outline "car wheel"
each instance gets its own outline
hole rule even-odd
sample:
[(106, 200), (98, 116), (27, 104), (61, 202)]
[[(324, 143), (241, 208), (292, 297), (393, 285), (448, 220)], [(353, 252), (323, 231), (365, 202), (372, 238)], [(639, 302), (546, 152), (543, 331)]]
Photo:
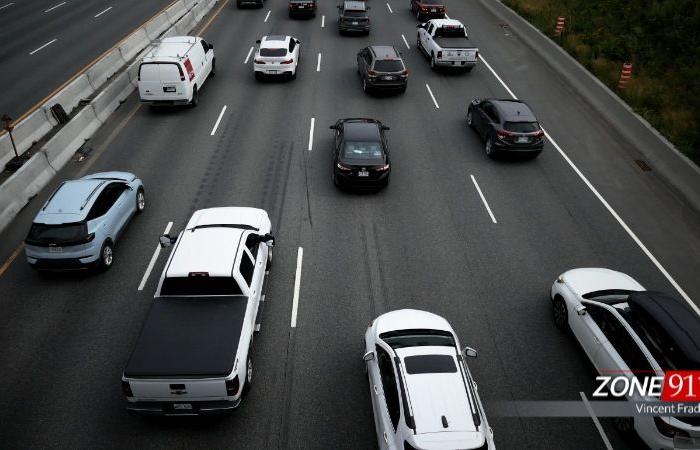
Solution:
[(613, 419), (614, 426), (620, 433), (625, 434), (631, 434), (634, 429), (634, 419), (631, 417), (619, 417)]
[(416, 43), (416, 47), (420, 50), (422, 51), (423, 50), (420, 38), (420, 37), (419, 33), (417, 36)]
[(493, 147), (492, 138), (488, 137), (485, 142), (485, 152), (487, 156), (492, 158), (495, 156), (496, 152), (495, 148)]
[(467, 113), (467, 124), (469, 127), (473, 127), (473, 122), (472, 111), (470, 108)]
[(255, 73), (254, 71), (255, 79), (259, 81), (262, 79), (262, 75), (261, 73), (256, 71)]
[(274, 249), (270, 248), (268, 250), (268, 256), (266, 264), (266, 272), (271, 270), (272, 265), (273, 261), (273, 250)]
[(292, 72), (291, 76), (291, 80), (292, 78), (293, 80), (297, 78), (297, 69), (296, 69)]
[(136, 212), (137, 214), (141, 214), (144, 210), (146, 205), (145, 194), (144, 190), (141, 186), (137, 191), (136, 198)]
[(433, 53), (431, 56), (430, 65), (431, 69), (435, 70), (436, 66), (436, 63), (435, 58)]
[(100, 256), (98, 264), (98, 269), (101, 271), (105, 271), (109, 269), (113, 264), (113, 244), (109, 241), (105, 241), (102, 246), (100, 252)]
[(251, 347), (248, 352), (246, 367), (245, 383), (243, 388), (243, 392), (247, 394), (250, 390), (252, 386), (253, 366), (251, 353), (252, 349)]
[(402, 87), (399, 92), (400, 94), (404, 94), (406, 92), (407, 88), (408, 87)]
[(366, 93), (369, 91), (369, 87), (366, 79), (363, 79), (362, 82), (363, 91)]
[(210, 77), (215, 77), (216, 73), (216, 61), (215, 57), (212, 61), (212, 67), (210, 73)]
[(340, 183), (336, 173), (333, 173), (333, 183), (336, 187), (340, 187)]
[(193, 90), (192, 98), (190, 102), (190, 107), (194, 108), (195, 107), (198, 105), (198, 100), (199, 102), (198, 95), (199, 97), (197, 85), (195, 86)]
[(553, 317), (555, 324), (558, 328), (562, 330), (566, 330), (568, 326), (568, 319), (567, 308), (565, 302), (561, 297), (557, 296), (553, 301)]
[(421, 19), (421, 18), (419, 10), (416, 10), (416, 18), (420, 23)]

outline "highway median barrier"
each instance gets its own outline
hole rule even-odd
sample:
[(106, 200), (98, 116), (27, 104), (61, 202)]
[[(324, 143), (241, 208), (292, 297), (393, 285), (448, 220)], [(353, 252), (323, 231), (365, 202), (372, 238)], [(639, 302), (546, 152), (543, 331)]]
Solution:
[(175, 24), (187, 11), (187, 9), (183, 0), (180, 0), (165, 10), (171, 24)]
[(118, 72), (123, 64), (120, 51), (118, 48), (114, 48), (105, 55), (91, 67), (86, 71), (86, 75), (92, 87), (96, 90), (100, 88), (104, 83), (116, 73)]
[(84, 108), (75, 116), (41, 148), (46, 154), (50, 165), (57, 171), (61, 169), (71, 158), (76, 151), (89, 139), (102, 123), (98, 118), (92, 105)]
[[(37, 109), (14, 127), (13, 136), (18, 153), (22, 154), (49, 132), (53, 128), (54, 124), (49, 119), (43, 109)], [(9, 134), (4, 134), (0, 139), (0, 167), (4, 167), (11, 158), (15, 156)]]
[(118, 76), (99, 94), (92, 100), (91, 105), (94, 110), (95, 114), (99, 121), (104, 122), (119, 106), (130, 94), (134, 90), (134, 86), (130, 81), (128, 73), (124, 72)]
[(120, 52), (124, 63), (128, 63), (130, 61), (147, 46), (150, 44), (150, 40), (143, 27), (132, 34), (119, 45), (119, 52)]
[(155, 17), (144, 26), (144, 29), (149, 39), (153, 40), (157, 39), (160, 35), (164, 33), (171, 24), (167, 14), (165, 11)]
[(59, 92), (45, 103), (42, 108), (53, 123), (57, 124), (51, 113), (50, 109), (53, 105), (58, 104), (62, 106), (66, 113), (70, 115), (73, 110), (79, 105), (81, 101), (87, 101), (94, 94), (95, 90), (90, 83), (85, 72), (72, 81)]

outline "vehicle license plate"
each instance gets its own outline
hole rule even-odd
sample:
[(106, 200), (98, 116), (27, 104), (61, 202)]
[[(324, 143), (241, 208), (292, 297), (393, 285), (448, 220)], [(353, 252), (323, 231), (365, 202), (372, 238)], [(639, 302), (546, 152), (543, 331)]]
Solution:
[(358, 25), (358, 22), (357, 21), (353, 21), (352, 24), (353, 25)]
[(299, 9), (303, 9), (306, 7), (303, 5), (299, 5), (298, 7)]
[(381, 78), (384, 80), (393, 80), (393, 76), (385, 76)]
[(431, 11), (431, 12), (435, 13), (433, 12), (436, 12), (436, 8), (432, 8)]
[(358, 176), (363, 177), (368, 177), (369, 173), (369, 172), (365, 170), (362, 170), (358, 172)]
[(63, 252), (63, 248), (61, 247), (50, 246), (49, 248), (49, 252), (52, 253), (61, 253)]
[(192, 410), (192, 404), (186, 403), (174, 403), (173, 406), (175, 410)]
[(167, 86), (163, 88), (164, 90), (164, 92), (176, 92), (176, 88), (173, 86)]
[(521, 136), (517, 138), (516, 142), (521, 143), (528, 143), (530, 140), (530, 138), (526, 136)]
[(267, 73), (270, 74), (277, 74), (280, 72), (277, 70), (268, 70)]

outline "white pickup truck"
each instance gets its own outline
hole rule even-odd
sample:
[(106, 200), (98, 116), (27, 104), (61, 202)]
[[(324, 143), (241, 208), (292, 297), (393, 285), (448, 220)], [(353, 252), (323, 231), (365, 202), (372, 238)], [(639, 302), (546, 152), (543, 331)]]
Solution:
[(201, 415), (220, 412), (236, 408), (251, 384), (253, 370), (251, 352), (254, 331), (258, 330), (264, 299), (264, 284), (270, 267), (274, 238), (269, 234), (271, 225), (265, 210), (253, 208), (224, 207), (196, 211), (185, 228), (176, 239), (167, 235), (161, 237), (161, 246), (175, 244), (160, 280), (152, 306), (122, 376), (122, 388), (127, 400), (127, 410), (143, 414), (170, 415)]
[(466, 29), (462, 23), (456, 20), (448, 19), (433, 19), (418, 25), (417, 46), (426, 56), (430, 61), (431, 68), (444, 67), (460, 68), (466, 71), (471, 71), (478, 61), (478, 48), (469, 41)]

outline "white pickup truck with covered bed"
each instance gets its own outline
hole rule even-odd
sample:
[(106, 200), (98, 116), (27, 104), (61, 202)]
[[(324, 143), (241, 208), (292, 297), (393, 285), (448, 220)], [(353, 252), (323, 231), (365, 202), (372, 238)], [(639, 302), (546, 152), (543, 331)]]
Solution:
[(478, 48), (472, 44), (468, 37), (465, 26), (459, 21), (450, 19), (433, 19), (418, 25), (417, 44), (418, 49), (429, 59), (431, 68), (444, 67), (458, 68), (467, 71), (471, 71), (478, 61)]

